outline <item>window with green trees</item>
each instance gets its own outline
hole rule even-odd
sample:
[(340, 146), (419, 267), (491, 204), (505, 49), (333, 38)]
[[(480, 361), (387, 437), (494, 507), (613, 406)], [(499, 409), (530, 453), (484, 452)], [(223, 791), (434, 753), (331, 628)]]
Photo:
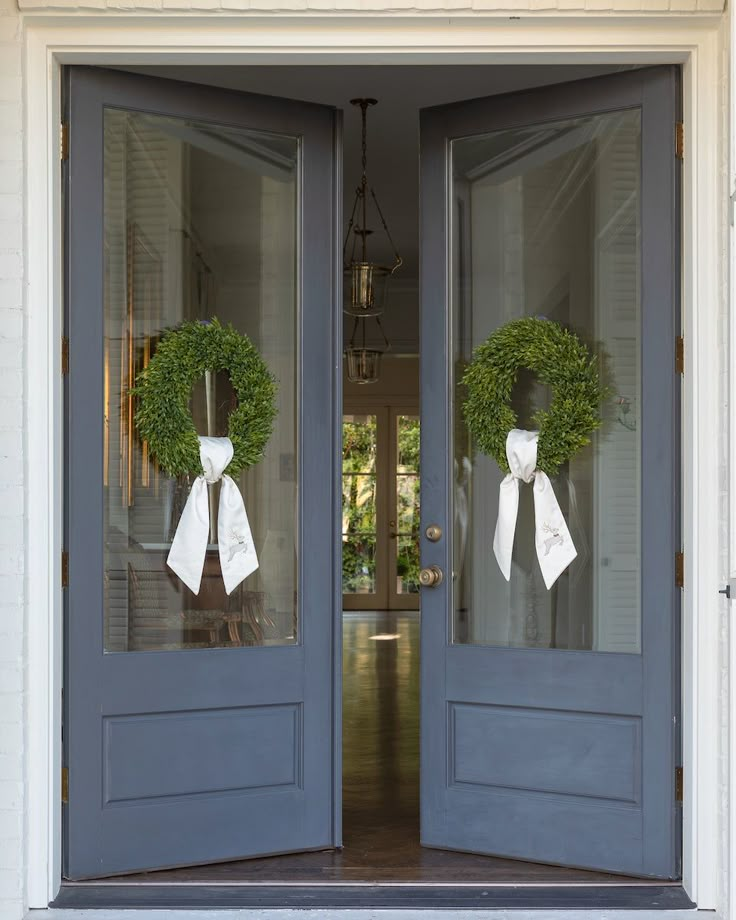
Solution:
[(376, 586), (376, 546), (377, 538), (376, 515), (377, 467), (377, 417), (373, 415), (344, 415), (343, 420), (342, 522), (342, 549), (343, 593), (375, 594)]
[(420, 487), (419, 464), (420, 436), (419, 417), (409, 415), (398, 415), (396, 419), (396, 436), (397, 452), (395, 473), (396, 477), (397, 526), (396, 530), (397, 550), (397, 590), (398, 594), (419, 593), (419, 537), (420, 521), (419, 517)]
[[(376, 594), (378, 455), (378, 417), (374, 414), (350, 414), (343, 417), (342, 516), (343, 592), (351, 594)], [(396, 542), (396, 590), (398, 594), (416, 593), (419, 589), (419, 418), (411, 415), (396, 415), (396, 455), (390, 471), (394, 481), (397, 520), (391, 522), (391, 532)]]

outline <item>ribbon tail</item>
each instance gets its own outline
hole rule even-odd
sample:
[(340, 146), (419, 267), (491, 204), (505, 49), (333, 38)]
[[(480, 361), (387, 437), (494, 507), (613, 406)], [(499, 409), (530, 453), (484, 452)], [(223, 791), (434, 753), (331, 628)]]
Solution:
[(209, 508), (208, 487), (204, 476), (199, 476), (194, 482), (180, 519), (167, 559), (167, 564), (195, 595), (199, 593), (209, 535)]
[(494, 553), (500, 569), (506, 580), (510, 581), (512, 555), (519, 503), (519, 480), (509, 473), (501, 482), (499, 488), (499, 499), (498, 514), (493, 544)]
[(223, 474), (221, 485), (218, 521), (218, 538), (221, 569), (226, 591), (228, 595), (246, 578), (259, 567), (257, 555), (242, 495), (233, 479)]
[(548, 590), (552, 587), (561, 574), (578, 555), (549, 478), (544, 472), (536, 471), (533, 494), (535, 510), (535, 542), (537, 554), (544, 581)]

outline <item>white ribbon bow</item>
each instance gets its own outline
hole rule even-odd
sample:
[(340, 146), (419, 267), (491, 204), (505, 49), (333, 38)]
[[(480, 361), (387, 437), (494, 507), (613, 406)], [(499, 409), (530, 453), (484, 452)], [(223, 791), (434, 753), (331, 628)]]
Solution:
[(233, 479), (223, 473), (233, 457), (233, 445), (229, 438), (199, 437), (201, 462), (204, 473), (196, 478), (181, 516), (166, 563), (195, 594), (199, 593), (210, 529), (208, 485), (222, 480), (220, 493), (218, 517), (218, 538), (220, 562), (225, 589), (228, 595), (249, 575), (258, 568), (259, 564), (243, 499)]
[(493, 547), (498, 564), (506, 580), (510, 580), (512, 555), (519, 503), (520, 482), (534, 483), (533, 490), (535, 517), (535, 543), (537, 555), (545, 584), (548, 590), (576, 557), (577, 553), (549, 478), (544, 472), (536, 468), (538, 439), (539, 432), (512, 429), (507, 436), (506, 451), (510, 472), (501, 482), (499, 490), (499, 508)]

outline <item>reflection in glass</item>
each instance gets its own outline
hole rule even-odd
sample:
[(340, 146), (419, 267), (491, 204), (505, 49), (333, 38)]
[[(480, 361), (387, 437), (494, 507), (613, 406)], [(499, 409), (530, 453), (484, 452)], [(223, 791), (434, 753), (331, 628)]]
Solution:
[[(454, 641), (460, 643), (638, 653), (640, 649), (640, 434), (636, 420), (641, 398), (640, 353), (640, 111), (635, 109), (503, 131), (453, 141), (451, 198), (454, 415)], [(474, 451), (461, 415), (465, 395), (460, 381), (474, 348), (498, 327), (521, 316), (542, 316), (572, 329), (598, 355), (611, 396), (603, 408), (604, 424), (591, 443), (563, 468), (553, 483), (579, 555), (550, 591), (544, 587), (534, 551), (532, 489), (523, 485), (510, 584), (500, 574), (492, 549), (501, 473), (493, 460)], [(512, 398), (521, 428), (528, 428), (534, 410), (547, 406), (550, 396), (531, 373), (520, 372)]]
[(419, 551), (420, 511), (420, 484), (419, 469), (420, 423), (417, 415), (396, 415), (396, 490), (397, 522), (396, 537), (397, 544), (396, 557), (396, 574), (397, 594), (417, 594), (419, 590), (420, 555)]
[(376, 590), (376, 559), (377, 525), (376, 493), (377, 483), (377, 415), (344, 415), (343, 420), (342, 526), (342, 549), (343, 593), (352, 594), (373, 594)]
[[(105, 651), (112, 652), (250, 645), (292, 644), (297, 641), (296, 582), (297, 473), (296, 434), (296, 244), (298, 140), (109, 108), (104, 116), (104, 387)], [(278, 381), (278, 414), (264, 460), (239, 476), (261, 567), (228, 597), (224, 590), (214, 537), (207, 554), (200, 593), (195, 597), (166, 566), (166, 558), (191, 482), (165, 476), (138, 437), (134, 425), (135, 400), (129, 392), (137, 373), (150, 362), (162, 333), (184, 321), (214, 317), (249, 335)], [(226, 373), (196, 384), (190, 406), (198, 433), (225, 436), (234, 395)]]

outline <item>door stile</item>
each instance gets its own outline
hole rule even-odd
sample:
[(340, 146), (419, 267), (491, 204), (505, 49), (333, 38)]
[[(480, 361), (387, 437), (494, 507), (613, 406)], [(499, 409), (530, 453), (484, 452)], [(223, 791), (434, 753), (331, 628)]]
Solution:
[[(301, 232), (316, 247), (315, 262), (301, 256), (302, 310), (299, 335), (301, 395), (302, 405), (312, 409), (301, 414), (300, 447), (304, 449), (306, 435), (312, 444), (309, 454), (300, 453), (311, 462), (302, 466), (300, 496), (300, 562), (299, 585), (302, 611), (317, 611), (333, 591), (336, 579), (334, 540), (327, 551), (314, 551), (314, 521), (335, 519), (319, 510), (333, 508), (339, 494), (334, 492), (334, 478), (325, 474), (341, 455), (341, 434), (334, 421), (341, 408), (341, 389), (338, 378), (336, 346), (340, 332), (339, 297), (333, 286), (328, 331), (321, 322), (311, 322), (310, 309), (328, 280), (333, 282), (337, 256), (340, 252), (338, 227), (341, 199), (339, 175), (333, 166), (339, 161), (339, 127), (330, 111), (331, 131), (316, 133), (309, 147), (303, 141), (302, 174), (303, 186)], [(326, 627), (322, 616), (307, 617), (301, 613), (301, 642), (304, 652), (305, 696), (321, 700), (318, 705), (305, 709), (304, 737), (318, 747), (328, 738), (333, 746), (332, 764), (339, 753), (340, 722), (335, 718), (335, 702), (339, 697), (327, 698), (326, 691), (334, 692), (340, 685), (340, 670), (334, 670), (334, 632), (330, 642), (321, 641), (320, 632)], [(341, 773), (333, 774), (333, 788), (324, 801), (315, 800), (310, 809), (324, 824), (322, 835), (333, 846), (339, 845), (334, 836), (341, 800)], [(333, 197), (324, 202), (321, 190), (329, 185), (333, 191)], [(323, 440), (328, 450), (315, 452), (312, 445)], [(332, 234), (319, 232), (319, 227), (332, 228)], [(332, 675), (326, 682), (323, 675)]]
[[(642, 186), (641, 229), (642, 299), (656, 290), (651, 309), (642, 311), (642, 430), (649, 433), (642, 440), (642, 471), (655, 468), (660, 474), (647, 479), (647, 496), (642, 495), (642, 573), (642, 609), (672, 611), (672, 616), (642, 617), (642, 653), (644, 705), (643, 734), (643, 776), (661, 772), (662, 757), (657, 751), (665, 751), (670, 768), (657, 786), (650, 786), (651, 807), (644, 810), (644, 838), (658, 858), (650, 857), (655, 873), (678, 874), (682, 857), (679, 849), (681, 809), (677, 802), (674, 768), (680, 756), (677, 746), (680, 703), (678, 695), (680, 596), (675, 577), (675, 554), (680, 548), (680, 484), (678, 468), (680, 418), (678, 391), (679, 381), (672, 355), (679, 328), (679, 280), (678, 159), (674, 154), (662, 157), (662, 144), (673, 150), (668, 140), (678, 119), (679, 73), (675, 67), (659, 68), (642, 86), (642, 163), (663, 163), (663, 168), (649, 170)], [(657, 699), (663, 688), (669, 688), (672, 719), (657, 718)], [(668, 515), (665, 539), (658, 521), (665, 508)]]
[(332, 353), (332, 427), (333, 461), (332, 472), (333, 520), (332, 541), (332, 723), (330, 731), (332, 739), (332, 781), (333, 795), (332, 812), (333, 844), (337, 849), (343, 846), (342, 797), (343, 741), (342, 728), (343, 654), (342, 562), (341, 530), (342, 526), (342, 425), (343, 403), (343, 307), (344, 274), (341, 243), (343, 214), (343, 112), (337, 109), (334, 114), (333, 148), (331, 154), (333, 169), (332, 234), (332, 262), (333, 266), (331, 347)]
[[(443, 791), (447, 782), (447, 755), (445, 747), (446, 695), (446, 672), (445, 655), (449, 637), (449, 586), (452, 572), (451, 558), (450, 456), (447, 447), (447, 432), (451, 430), (450, 362), (451, 350), (449, 310), (445, 307), (449, 300), (447, 214), (447, 143), (441, 120), (421, 124), (420, 189), (437, 188), (440, 194), (420, 195), (420, 230), (422, 245), (420, 276), (420, 356), (421, 432), (420, 465), (421, 472), (420, 549), (422, 567), (437, 565), (449, 576), (434, 590), (422, 590), (420, 598), (421, 622), (420, 648), (421, 674), (420, 730), (420, 834), (422, 846), (441, 846), (445, 838), (446, 814)], [(430, 542), (426, 536), (427, 527), (436, 524), (442, 526), (446, 537), (438, 542)]]

